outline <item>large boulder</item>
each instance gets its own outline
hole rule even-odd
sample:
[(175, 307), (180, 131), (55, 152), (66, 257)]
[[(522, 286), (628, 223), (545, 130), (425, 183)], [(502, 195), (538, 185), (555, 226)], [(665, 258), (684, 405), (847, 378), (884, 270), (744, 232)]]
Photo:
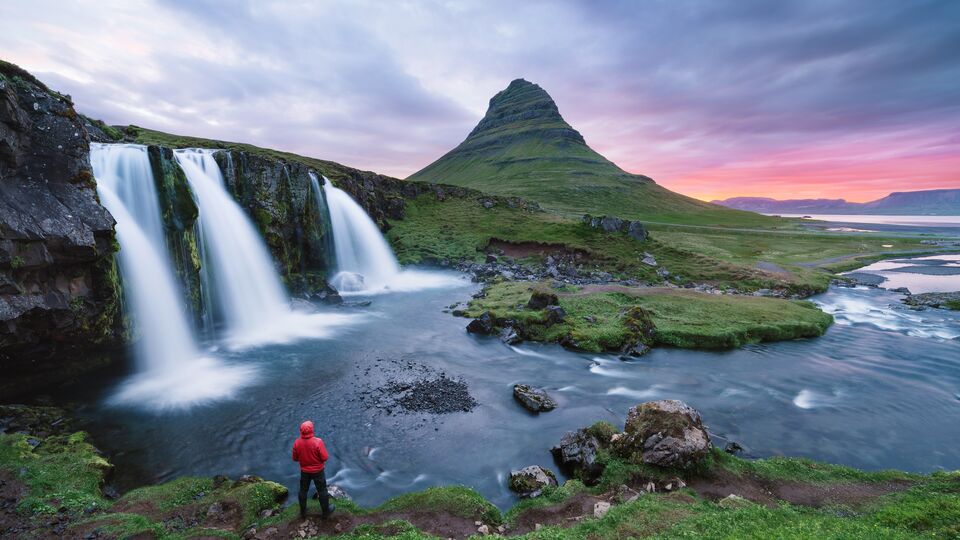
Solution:
[(644, 403), (631, 408), (628, 412), (623, 436), (618, 438), (615, 443), (615, 451), (620, 455), (646, 464), (674, 468), (689, 468), (708, 455), (711, 445), (710, 438), (702, 423), (700, 413), (682, 401), (674, 400), (659, 400)]
[(557, 407), (557, 403), (547, 392), (542, 389), (523, 384), (518, 384), (513, 386), (513, 395), (515, 399), (529, 411), (537, 413), (550, 411)]
[(557, 486), (558, 484), (555, 474), (551, 471), (540, 466), (533, 465), (510, 473), (509, 488), (517, 493), (522, 497), (527, 498), (531, 498), (539, 496), (544, 488), (551, 486)]
[(562, 437), (559, 444), (551, 449), (552, 455), (563, 470), (578, 477), (588, 485), (592, 485), (596, 483), (603, 471), (603, 467), (596, 461), (597, 453), (601, 447), (601, 441), (586, 428), (565, 433)]
[(467, 332), (476, 334), (487, 335), (492, 334), (495, 329), (495, 319), (489, 311), (485, 311), (480, 316), (469, 323), (466, 328)]

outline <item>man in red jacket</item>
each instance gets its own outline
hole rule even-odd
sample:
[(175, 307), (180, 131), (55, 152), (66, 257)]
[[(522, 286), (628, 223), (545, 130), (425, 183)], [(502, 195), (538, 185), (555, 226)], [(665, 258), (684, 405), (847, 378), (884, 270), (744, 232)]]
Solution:
[(329, 496), (327, 489), (324, 468), (329, 456), (324, 443), (320, 438), (314, 436), (314, 422), (307, 420), (300, 425), (300, 437), (294, 443), (292, 453), (292, 459), (300, 464), (301, 474), (298, 497), (302, 519), (306, 517), (307, 499), (311, 480), (314, 482), (320, 501), (324, 519), (336, 508), (329, 503)]

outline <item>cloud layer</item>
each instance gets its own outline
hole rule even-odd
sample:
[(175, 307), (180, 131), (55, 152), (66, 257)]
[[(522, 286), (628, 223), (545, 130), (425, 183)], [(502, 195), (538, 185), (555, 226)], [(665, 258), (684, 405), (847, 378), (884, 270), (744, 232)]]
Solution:
[(401, 177), (418, 170), (461, 141), (484, 113), (488, 99), (518, 76), (538, 83), (554, 96), (562, 112), (593, 147), (628, 170), (649, 175), (668, 188), (706, 199), (739, 195), (873, 199), (895, 190), (960, 187), (960, 13), (960, 1), (812, 0), (773, 3), (765, 0), (609, 2), (410, 1), (280, 2), (188, 0), (70, 2), (14, 0), (0, 4), (0, 56), (28, 68), (55, 88), (71, 94), (82, 111), (111, 123), (131, 123), (177, 133), (241, 141), (312, 155)]

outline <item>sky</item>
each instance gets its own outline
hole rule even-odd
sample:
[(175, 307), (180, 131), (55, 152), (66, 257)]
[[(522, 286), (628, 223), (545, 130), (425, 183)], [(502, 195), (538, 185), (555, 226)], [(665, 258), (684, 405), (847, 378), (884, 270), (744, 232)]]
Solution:
[(960, 187), (960, 0), (812, 0), (452, 1), (373, 0), (335, 1), (95, 0), (4, 0), (0, 5), (0, 57), (28, 69), (53, 88), (72, 96), (79, 111), (112, 124), (133, 124), (174, 133), (244, 142), (300, 153), (403, 178), (425, 166), (462, 141), (485, 112), (490, 97), (520, 76), (542, 86), (592, 147), (628, 171), (648, 175), (667, 188), (705, 200), (735, 196), (872, 200), (894, 191)]

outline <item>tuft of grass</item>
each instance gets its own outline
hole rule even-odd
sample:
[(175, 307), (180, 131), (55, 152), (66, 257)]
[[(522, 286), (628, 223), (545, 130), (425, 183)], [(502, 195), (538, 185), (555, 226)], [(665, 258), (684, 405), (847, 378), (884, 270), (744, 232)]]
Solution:
[(422, 491), (405, 494), (393, 498), (374, 510), (383, 512), (422, 509), (430, 509), (436, 511), (445, 511), (461, 517), (478, 520), (491, 524), (498, 524), (502, 523), (502, 517), (498, 509), (474, 490), (463, 486), (430, 487)]
[(205, 497), (214, 490), (212, 478), (180, 477), (165, 483), (141, 487), (129, 492), (118, 502), (132, 504), (140, 502), (147, 502), (159, 511), (164, 511), (193, 502)]

